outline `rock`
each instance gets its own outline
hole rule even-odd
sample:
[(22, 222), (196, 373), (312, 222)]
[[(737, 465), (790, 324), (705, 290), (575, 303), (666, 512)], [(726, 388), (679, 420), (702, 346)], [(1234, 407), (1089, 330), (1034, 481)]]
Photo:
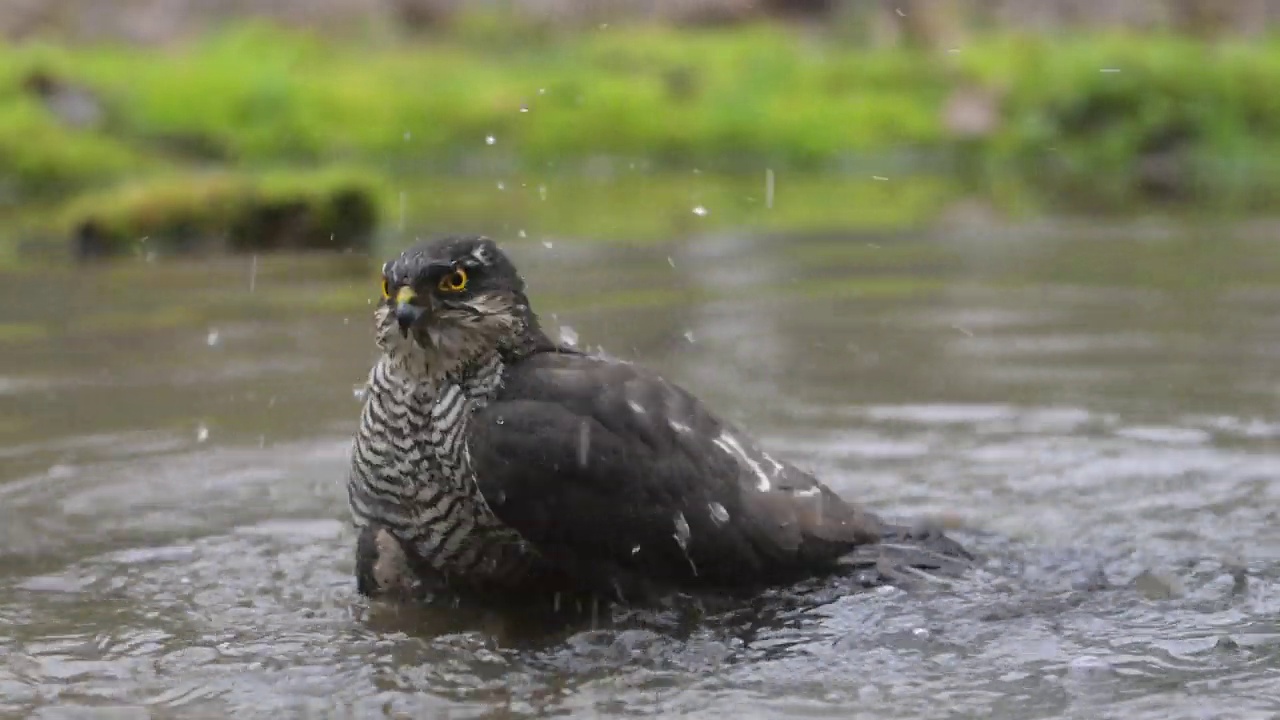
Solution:
[(217, 174), (172, 178), (121, 187), (78, 200), (67, 209), (64, 222), (70, 230), (73, 254), (80, 260), (135, 255), (195, 255), (221, 252), (248, 253), (293, 250), (368, 251), (378, 222), (378, 192), (373, 184), (357, 177), (321, 174), (265, 177)]

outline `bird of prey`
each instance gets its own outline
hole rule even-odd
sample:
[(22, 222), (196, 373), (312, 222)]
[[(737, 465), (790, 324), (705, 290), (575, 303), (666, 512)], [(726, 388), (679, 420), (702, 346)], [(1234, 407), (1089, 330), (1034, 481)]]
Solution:
[[(678, 385), (639, 365), (557, 344), (543, 332), (516, 267), (492, 239), (480, 236), (452, 236), (417, 244), (382, 266), (382, 299), (374, 315), (379, 356), (368, 377), (347, 483), (350, 509), (359, 532), (356, 575), (359, 592), (371, 596), (410, 593), (422, 587), (521, 597), (543, 587), (633, 604), (676, 592), (748, 593), (836, 571), (849, 552), (911, 534), (840, 497), (810, 474), (766, 452), (761, 445)], [(934, 532), (946, 555), (968, 557), (961, 546)]]

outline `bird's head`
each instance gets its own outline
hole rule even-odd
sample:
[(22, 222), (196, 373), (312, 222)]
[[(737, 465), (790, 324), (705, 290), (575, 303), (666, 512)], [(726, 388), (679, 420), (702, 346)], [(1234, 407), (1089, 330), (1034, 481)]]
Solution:
[(542, 336), (535, 317), (529, 307), (523, 281), (513, 264), (491, 239), (479, 236), (451, 236), (414, 245), (384, 265), (382, 275), (382, 301), (375, 314), (378, 344), (385, 354), (413, 369), (435, 375), (451, 373), (472, 362), (498, 354), (518, 353)]

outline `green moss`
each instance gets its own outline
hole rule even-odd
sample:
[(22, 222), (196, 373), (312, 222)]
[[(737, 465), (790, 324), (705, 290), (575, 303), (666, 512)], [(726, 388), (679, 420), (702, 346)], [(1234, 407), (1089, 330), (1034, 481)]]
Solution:
[[(1227, 197), (1249, 204), (1272, 198), (1280, 187), (1280, 162), (1273, 150), (1280, 148), (1280, 97), (1260, 90), (1280, 82), (1280, 39), (1225, 41), (1212, 45), (1180, 36), (1109, 33), (1050, 42), (1023, 37), (996, 38), (967, 47), (956, 62), (968, 77), (1005, 92), (1003, 130), (984, 145), (986, 164), (1000, 174), (1027, 177), (1039, 172), (1037, 183), (1113, 204), (1131, 203), (1150, 193)], [(1150, 168), (1148, 162), (1158, 158), (1167, 165), (1164, 178)]]
[(48, 112), (30, 98), (0, 98), (0, 186), (23, 199), (52, 196), (112, 180), (128, 172), (144, 170), (156, 164), (123, 144), (101, 133), (80, 132), (59, 126), (48, 116)]
[(74, 236), (78, 256), (105, 256), (155, 252), (163, 254), (219, 249), (243, 252), (278, 249), (368, 249), (377, 225), (381, 193), (376, 182), (356, 174), (332, 171), (305, 175), (282, 173), (247, 175), (217, 172), (190, 176), (166, 176), (121, 186), (77, 199), (63, 210), (57, 223), (65, 235)]

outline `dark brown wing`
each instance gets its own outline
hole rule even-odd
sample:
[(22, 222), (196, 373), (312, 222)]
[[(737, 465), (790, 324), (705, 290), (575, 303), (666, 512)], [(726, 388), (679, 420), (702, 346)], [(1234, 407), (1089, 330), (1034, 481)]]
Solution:
[(623, 595), (680, 587), (755, 588), (834, 568), (838, 558), (854, 546), (878, 540), (879, 520), (840, 498), (808, 474), (769, 455), (746, 434), (716, 416), (687, 391), (638, 366), (579, 354), (551, 352), (532, 356), (507, 369), (498, 399), (476, 413), (469, 431), (468, 448), (483, 493), (497, 515), (553, 560), (585, 583)]

